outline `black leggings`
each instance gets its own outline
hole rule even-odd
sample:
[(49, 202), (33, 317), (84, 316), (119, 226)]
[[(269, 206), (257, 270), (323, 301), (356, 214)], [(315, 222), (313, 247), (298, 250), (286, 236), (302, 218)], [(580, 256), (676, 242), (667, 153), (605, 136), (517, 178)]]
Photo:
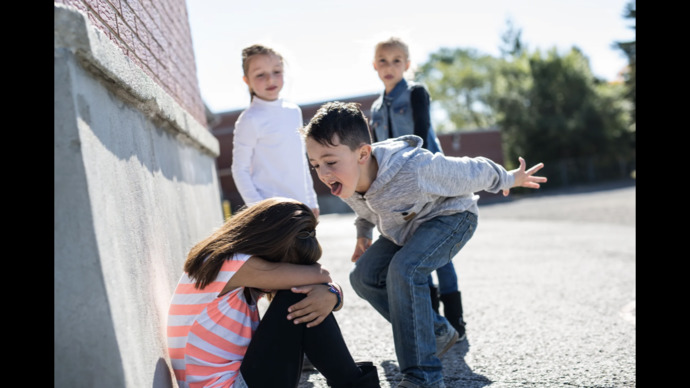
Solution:
[(348, 383), (356, 380), (362, 373), (352, 357), (345, 343), (334, 315), (330, 313), (318, 326), (307, 328), (305, 323), (296, 324), (286, 318), (288, 307), (302, 300), (307, 295), (286, 290), (280, 290), (275, 295), (252, 338), (240, 368), (243, 378), (249, 387), (298, 387), (305, 353), (314, 366), (329, 382), (340, 383)]

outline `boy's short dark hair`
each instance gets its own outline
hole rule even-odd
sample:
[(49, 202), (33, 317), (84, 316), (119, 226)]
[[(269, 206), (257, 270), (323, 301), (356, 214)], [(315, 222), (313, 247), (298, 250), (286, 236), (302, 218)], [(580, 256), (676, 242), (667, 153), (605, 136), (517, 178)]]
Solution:
[(348, 146), (350, 150), (355, 150), (363, 144), (372, 144), (372, 139), (367, 120), (360, 108), (360, 103), (347, 103), (336, 101), (326, 103), (321, 106), (307, 125), (300, 130), (302, 134), (305, 138), (311, 138), (322, 145), (337, 146), (333, 143), (336, 134), (341, 144)]

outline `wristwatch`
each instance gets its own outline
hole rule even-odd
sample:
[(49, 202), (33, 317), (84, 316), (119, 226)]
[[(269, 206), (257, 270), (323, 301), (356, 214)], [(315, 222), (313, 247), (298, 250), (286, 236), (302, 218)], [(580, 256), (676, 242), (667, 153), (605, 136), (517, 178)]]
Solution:
[(323, 283), (323, 285), (325, 285), (329, 287), (329, 291), (335, 294), (337, 298), (337, 302), (333, 309), (334, 310), (341, 304), (342, 298), (340, 292), (336, 286), (335, 288), (335, 285), (331, 283)]

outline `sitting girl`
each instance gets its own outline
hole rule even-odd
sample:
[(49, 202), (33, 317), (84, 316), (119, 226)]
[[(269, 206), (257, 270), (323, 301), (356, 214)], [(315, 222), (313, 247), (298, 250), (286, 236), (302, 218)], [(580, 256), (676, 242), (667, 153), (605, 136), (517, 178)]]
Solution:
[[(175, 375), (180, 387), (297, 387), (305, 354), (331, 387), (380, 387), (376, 367), (370, 362), (354, 362), (332, 312), (343, 306), (342, 291), (332, 280), (328, 271), (317, 264), (323, 251), (315, 236), (316, 218), (309, 207), (297, 201), (285, 198), (268, 198), (238, 212), (220, 228), (192, 248), (184, 265), (184, 272), (174, 292), (168, 316), (168, 349)], [(256, 300), (265, 295), (270, 303), (263, 317), (259, 317)]]

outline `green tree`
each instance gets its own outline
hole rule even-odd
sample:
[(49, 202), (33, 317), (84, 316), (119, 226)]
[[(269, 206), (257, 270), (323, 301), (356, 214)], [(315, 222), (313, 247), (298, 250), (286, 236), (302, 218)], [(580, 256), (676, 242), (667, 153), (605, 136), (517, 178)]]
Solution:
[(506, 21), (506, 27), (501, 37), (502, 44), (498, 47), (502, 58), (506, 59), (509, 58), (517, 58), (527, 51), (527, 48), (521, 39), (522, 29), (516, 26), (512, 20), (509, 17)]
[(421, 66), (417, 78), (428, 86), (433, 103), (445, 111), (447, 119), (445, 123), (433, 123), (440, 133), (497, 126), (502, 130), (506, 167), (514, 168), (519, 156), (529, 157), (532, 162), (544, 161), (551, 180), (557, 187), (559, 179), (566, 184), (581, 180), (605, 179), (614, 176), (620, 177), (625, 164), (634, 158), (634, 134), (629, 129), (631, 105), (624, 97), (625, 89), (622, 85), (611, 84), (593, 76), (586, 56), (575, 46), (563, 55), (553, 48), (543, 53), (538, 50), (531, 52), (521, 40), (521, 30), (508, 21), (506, 31), (502, 34), (501, 58), (479, 54), (476, 50), (443, 48), (432, 54), (427, 62)]
[(421, 66), (416, 76), (416, 80), (425, 83), (428, 88), (435, 109), (441, 109), (447, 116), (447, 120), (435, 124), (436, 132), (445, 133), (461, 130), (469, 130), (494, 126), (496, 123), (494, 115), (487, 101), (487, 97), (491, 86), (489, 81), (497, 60), (489, 55), (481, 54), (475, 50), (441, 48), (437, 52), (432, 53), (429, 60)]
[(566, 181), (601, 179), (618, 174), (622, 161), (630, 159), (631, 154), (627, 128), (630, 108), (622, 97), (623, 88), (596, 79), (592, 74), (587, 59), (579, 49), (573, 48), (562, 56), (554, 47), (543, 55), (540, 51), (520, 56), (504, 63), (494, 78), (492, 96), (490, 100), (503, 134), (506, 162), (513, 163), (519, 155), (528, 157), (534, 162), (543, 161), (547, 166), (544, 173), (556, 178), (552, 182), (558, 182), (560, 177), (570, 176), (560, 180)]
[[(633, 105), (632, 116), (633, 126), (636, 121), (636, 40), (626, 42), (615, 42), (613, 46), (614, 48), (622, 51), (628, 59), (628, 68), (624, 75), (625, 83), (628, 89), (626, 95)], [(633, 24), (636, 20), (636, 4), (635, 0), (632, 0), (627, 4), (623, 13), (623, 17), (626, 19), (632, 19)], [(633, 25), (629, 27), (635, 31), (636, 27), (637, 26)]]

